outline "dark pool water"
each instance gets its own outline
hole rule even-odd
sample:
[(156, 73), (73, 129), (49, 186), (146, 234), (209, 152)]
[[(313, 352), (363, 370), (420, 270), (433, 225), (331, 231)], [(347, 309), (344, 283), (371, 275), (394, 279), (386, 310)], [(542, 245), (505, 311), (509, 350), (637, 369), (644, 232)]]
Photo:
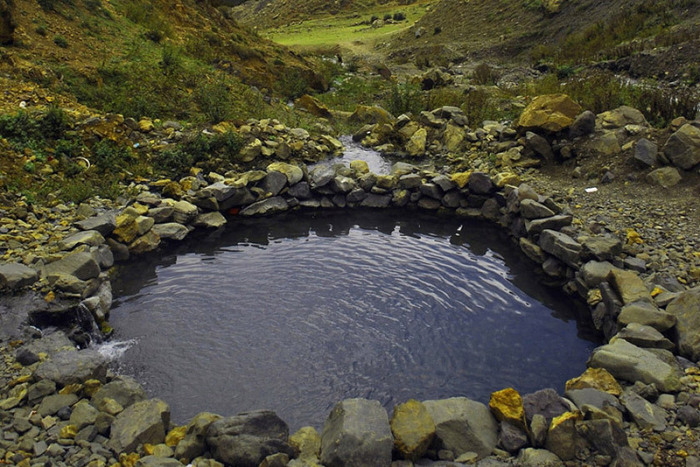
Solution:
[(119, 361), (119, 371), (136, 376), (152, 395), (169, 401), (175, 421), (183, 422), (203, 410), (228, 415), (262, 407), (276, 411), (293, 429), (307, 424), (320, 426), (335, 403), (345, 398), (360, 397), (380, 400), (388, 409), (410, 398), (425, 399), (465, 396), (488, 403), (490, 392), (511, 386), (525, 393), (548, 386), (561, 390), (566, 379), (580, 374), (594, 345), (587, 323), (575, 320), (584, 309), (557, 291), (539, 286), (530, 263), (493, 227), (435, 218), (413, 213), (343, 211), (250, 220), (232, 219), (226, 230), (193, 239), (159, 256), (146, 258), (123, 268), (114, 286), (117, 299), (110, 318), (118, 341), (134, 341)]

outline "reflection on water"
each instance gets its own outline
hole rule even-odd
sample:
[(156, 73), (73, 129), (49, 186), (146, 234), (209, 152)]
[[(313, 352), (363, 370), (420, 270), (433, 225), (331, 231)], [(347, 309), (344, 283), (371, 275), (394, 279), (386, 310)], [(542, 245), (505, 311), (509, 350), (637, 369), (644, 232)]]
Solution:
[(138, 377), (152, 394), (170, 402), (175, 420), (181, 422), (204, 410), (227, 415), (258, 408), (273, 409), (294, 428), (308, 424), (320, 426), (334, 403), (349, 396), (378, 399), (388, 408), (411, 397), (423, 399), (464, 395), (487, 403), (491, 391), (511, 386), (525, 393), (550, 385), (561, 389), (565, 380), (581, 373), (593, 346), (587, 325), (574, 319), (583, 309), (560, 295), (537, 284), (531, 264), (495, 228), (409, 213), (344, 211), (292, 215), (253, 220), (233, 219), (228, 229), (194, 239), (158, 257), (150, 257), (124, 268), (114, 286), (117, 298), (111, 319), (118, 340), (136, 339), (120, 361), (120, 370)]

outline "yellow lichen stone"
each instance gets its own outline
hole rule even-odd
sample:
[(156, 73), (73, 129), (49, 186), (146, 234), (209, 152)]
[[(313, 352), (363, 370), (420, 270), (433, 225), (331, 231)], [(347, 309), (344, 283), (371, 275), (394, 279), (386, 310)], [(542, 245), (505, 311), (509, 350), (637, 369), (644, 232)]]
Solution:
[(399, 452), (403, 458), (410, 460), (416, 460), (424, 455), (435, 435), (436, 429), (435, 424), (426, 407), (419, 401), (412, 399), (404, 403), (396, 406), (390, 424), (394, 440), (394, 446), (397, 452)]
[(84, 391), (86, 395), (91, 397), (93, 395), (100, 389), (102, 385), (100, 381), (95, 379), (89, 379), (84, 382)]
[(451, 176), (451, 180), (458, 185), (459, 188), (463, 188), (467, 185), (472, 172), (470, 171), (466, 171), (468, 172), (463, 172), (453, 173)]
[(520, 185), (521, 181), (520, 177), (516, 174), (511, 172), (503, 172), (497, 174), (494, 178), (494, 182), (499, 188), (503, 188), (507, 185), (516, 186)]
[(362, 160), (354, 160), (350, 162), (350, 168), (354, 171), (359, 174), (365, 174), (369, 172), (369, 167), (367, 162)]
[(576, 421), (581, 419), (581, 413), (577, 411), (573, 412), (566, 412), (563, 414), (552, 419), (549, 429), (553, 430), (565, 423), (571, 420)]
[(377, 177), (376, 186), (383, 189), (390, 189), (394, 188), (396, 181), (396, 177), (389, 175), (379, 175)]
[(135, 467), (135, 465), (141, 457), (136, 453), (127, 454), (123, 453), (119, 455), (119, 462), (121, 465), (121, 467)]
[(109, 414), (114, 416), (120, 413), (124, 410), (123, 406), (115, 400), (111, 398), (104, 398), (102, 404), (100, 405), (100, 409), (105, 412)]
[(44, 298), (44, 300), (48, 303), (53, 302), (55, 299), (55, 294), (53, 291), (49, 291)]
[(64, 395), (69, 394), (77, 394), (82, 388), (83, 390), (83, 385), (81, 384), (69, 384), (65, 386), (58, 393)]
[(312, 427), (309, 426), (303, 427), (289, 437), (289, 443), (299, 458), (303, 460), (314, 459), (319, 456), (321, 447), (321, 438), (316, 429)]
[(149, 209), (149, 207), (142, 204), (138, 202), (135, 202), (130, 206), (137, 211), (139, 215), (146, 215)]
[(654, 287), (650, 294), (653, 297), (655, 297), (660, 294), (663, 293), (663, 289), (662, 289), (658, 287)]
[(618, 396), (622, 394), (622, 389), (620, 385), (613, 376), (606, 370), (602, 368), (588, 368), (581, 376), (571, 379), (566, 382), (566, 391), (578, 389), (592, 388), (609, 393), (613, 395)]
[(184, 438), (187, 431), (187, 426), (180, 426), (172, 429), (166, 436), (165, 440), (165, 444), (170, 447), (174, 447)]
[(75, 425), (70, 424), (65, 426), (60, 430), (59, 434), (59, 438), (64, 439), (74, 439), (77, 433), (77, 426)]
[(628, 229), (626, 235), (626, 240), (627, 244), (642, 244), (643, 240), (640, 235), (636, 231), (632, 229)]
[(518, 128), (525, 130), (542, 130), (550, 132), (558, 132), (569, 127), (573, 123), (576, 116), (580, 114), (582, 110), (581, 106), (576, 103), (564, 94), (541, 95), (533, 99), (531, 103), (524, 109), (518, 121)]
[(154, 444), (146, 443), (143, 446), (143, 450), (146, 455), (153, 455), (155, 448)]
[(507, 388), (502, 390), (492, 393), (489, 403), (489, 407), (499, 421), (506, 421), (516, 426), (525, 428), (525, 414), (522, 397), (514, 388)]
[(139, 129), (141, 132), (146, 133), (153, 131), (154, 127), (154, 125), (153, 121), (147, 118), (144, 118), (138, 122)]

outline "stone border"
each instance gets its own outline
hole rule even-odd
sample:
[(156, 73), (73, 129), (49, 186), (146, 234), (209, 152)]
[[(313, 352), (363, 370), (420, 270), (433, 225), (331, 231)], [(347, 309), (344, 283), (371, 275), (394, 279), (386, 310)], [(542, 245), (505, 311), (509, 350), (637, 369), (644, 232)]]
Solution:
[[(679, 361), (691, 368), (693, 363), (677, 359), (670, 349), (696, 362), (700, 356), (700, 343), (696, 331), (700, 326), (700, 289), (675, 293), (656, 286), (651, 294), (631, 263), (621, 258), (622, 242), (613, 236), (584, 237), (573, 227), (573, 216), (549, 197), (539, 195), (514, 174), (456, 173), (448, 175), (426, 172), (409, 164), (397, 163), (393, 175), (374, 175), (364, 162), (355, 160), (349, 168), (338, 166), (301, 167), (279, 162), (270, 164), (265, 171), (251, 171), (226, 177), (216, 174), (190, 176), (180, 181), (160, 184), (166, 193), (176, 183), (188, 193), (178, 201), (144, 189), (131, 205), (117, 212), (108, 211), (75, 223), (81, 231), (65, 238), (61, 247), (70, 253), (36, 270), (19, 264), (0, 265), (0, 284), (12, 290), (34, 284), (40, 276), (48, 280), (57, 295), (81, 300), (76, 310), (89, 310), (97, 323), (105, 330), (111, 304), (111, 287), (105, 272), (116, 262), (157, 249), (163, 240), (179, 241), (196, 228), (220, 228), (228, 221), (221, 212), (246, 216), (268, 215), (293, 209), (354, 208), (406, 208), (492, 221), (508, 229), (524, 253), (571, 294), (577, 294), (590, 304), (593, 323), (610, 342), (594, 350), (585, 375), (567, 383), (567, 401), (548, 389), (523, 397), (510, 388), (492, 394), (490, 408), (465, 398), (399, 404), (390, 422), (379, 402), (356, 399), (342, 401), (332, 410), (321, 435), (306, 427), (289, 439), (287, 425), (271, 412), (259, 411), (233, 417), (197, 416), (181, 432), (168, 457), (191, 459), (205, 455), (231, 465), (286, 465), (289, 458), (297, 457), (288, 465), (389, 465), (393, 457), (415, 460), (427, 454), (432, 458), (470, 462), (495, 454), (518, 456), (517, 465), (537, 465), (603, 455), (619, 462), (634, 461), (637, 456), (620, 434), (624, 411), (639, 426), (664, 430), (666, 421), (660, 407), (617, 385), (616, 378), (671, 395), (686, 387)], [(142, 445), (163, 443), (170, 424), (167, 405), (130, 388), (128, 398), (109, 410), (81, 388), (96, 406), (112, 417), (104, 433), (95, 432), (116, 455), (134, 451)], [(21, 406), (30, 389), (50, 380), (54, 390), (93, 380), (106, 383), (105, 362), (86, 349), (67, 358), (61, 353), (38, 365), (24, 384), (25, 391), (0, 402), (1, 408)], [(56, 439), (76, 439), (81, 427), (70, 433), (67, 424)], [(82, 370), (69, 375), (72, 365)], [(126, 379), (116, 378), (102, 388)]]

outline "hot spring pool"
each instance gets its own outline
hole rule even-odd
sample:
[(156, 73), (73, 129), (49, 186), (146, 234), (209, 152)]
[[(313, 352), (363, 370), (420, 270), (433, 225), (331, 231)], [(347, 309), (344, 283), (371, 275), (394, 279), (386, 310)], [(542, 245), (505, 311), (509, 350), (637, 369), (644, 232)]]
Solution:
[(487, 403), (490, 393), (509, 386), (526, 393), (549, 386), (561, 390), (566, 380), (581, 373), (596, 341), (591, 325), (576, 318), (587, 314), (585, 306), (537, 283), (533, 265), (496, 227), (414, 213), (383, 211), (297, 213), (263, 219), (231, 219), (227, 229), (190, 239), (163, 254), (134, 261), (123, 267), (113, 284), (116, 300), (110, 316), (117, 340), (134, 342), (119, 361), (119, 371), (135, 376), (153, 396), (165, 399), (171, 406), (174, 420), (182, 423), (203, 410), (228, 416), (247, 410), (266, 408), (275, 411), (294, 429), (304, 425), (321, 426), (332, 406), (344, 398), (361, 397), (379, 400), (390, 412), (394, 405), (413, 397), (420, 400), (464, 396)]

